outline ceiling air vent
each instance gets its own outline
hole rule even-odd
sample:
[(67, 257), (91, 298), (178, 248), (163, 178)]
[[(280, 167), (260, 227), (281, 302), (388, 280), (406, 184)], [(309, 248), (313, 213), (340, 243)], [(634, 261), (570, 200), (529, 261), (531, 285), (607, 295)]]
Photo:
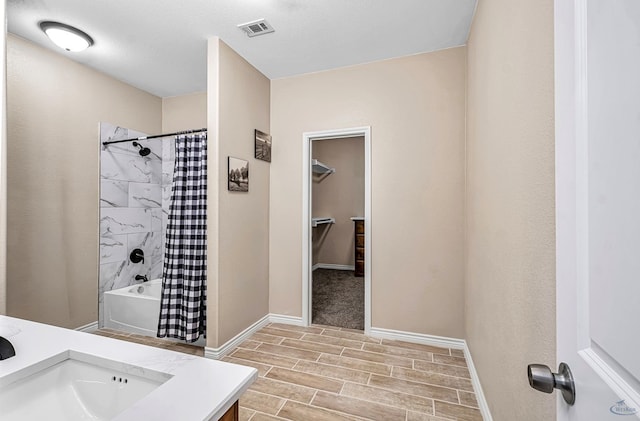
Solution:
[(259, 19), (254, 21), (238, 25), (238, 28), (242, 29), (249, 37), (254, 37), (260, 35), (271, 33), (275, 31), (271, 25), (264, 19)]

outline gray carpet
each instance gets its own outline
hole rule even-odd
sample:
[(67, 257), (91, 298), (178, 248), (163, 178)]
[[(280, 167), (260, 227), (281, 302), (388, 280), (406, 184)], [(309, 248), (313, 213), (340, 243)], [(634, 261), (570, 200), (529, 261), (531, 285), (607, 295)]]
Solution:
[(313, 273), (312, 304), (312, 323), (317, 324), (363, 330), (364, 326), (364, 277), (355, 277), (352, 271), (324, 269), (316, 269)]

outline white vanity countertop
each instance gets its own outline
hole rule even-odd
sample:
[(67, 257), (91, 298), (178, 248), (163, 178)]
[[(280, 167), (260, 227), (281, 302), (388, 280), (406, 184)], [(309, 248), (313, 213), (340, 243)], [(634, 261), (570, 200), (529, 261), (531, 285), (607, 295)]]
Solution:
[(244, 392), (257, 377), (257, 370), (253, 368), (221, 362), (204, 358), (71, 330), (4, 316), (0, 316), (0, 335), (8, 339), (14, 346), (17, 355), (5, 360), (0, 360), (0, 387), (8, 382), (6, 377), (20, 370), (69, 350), (97, 356), (98, 357), (169, 374), (174, 376), (114, 419), (119, 421), (162, 420), (201, 421), (218, 420)]
[(353, 221), (363, 221), (366, 219), (363, 217), (351, 217), (350, 219)]

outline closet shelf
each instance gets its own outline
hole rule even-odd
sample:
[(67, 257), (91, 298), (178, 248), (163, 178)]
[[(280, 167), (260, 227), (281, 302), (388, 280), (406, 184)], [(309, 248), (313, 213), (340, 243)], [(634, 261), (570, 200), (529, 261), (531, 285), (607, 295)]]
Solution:
[(335, 218), (330, 218), (327, 217), (323, 218), (312, 218), (311, 223), (312, 221), (312, 227), (317, 227), (318, 225), (327, 224), (334, 224), (335, 222)]
[(321, 162), (316, 159), (312, 159), (311, 163), (312, 165), (313, 172), (321, 174), (328, 173), (330, 174), (335, 172), (335, 168), (332, 168)]

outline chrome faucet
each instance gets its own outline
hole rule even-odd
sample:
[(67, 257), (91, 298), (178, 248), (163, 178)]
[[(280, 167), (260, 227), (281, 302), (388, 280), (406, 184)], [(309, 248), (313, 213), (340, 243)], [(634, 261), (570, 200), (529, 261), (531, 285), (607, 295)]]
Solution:
[(144, 282), (148, 282), (148, 279), (146, 275), (136, 275), (135, 278), (136, 281), (142, 280)]
[(5, 338), (1, 336), (0, 337), (0, 360), (4, 360), (12, 357), (15, 356), (15, 350), (12, 344)]

